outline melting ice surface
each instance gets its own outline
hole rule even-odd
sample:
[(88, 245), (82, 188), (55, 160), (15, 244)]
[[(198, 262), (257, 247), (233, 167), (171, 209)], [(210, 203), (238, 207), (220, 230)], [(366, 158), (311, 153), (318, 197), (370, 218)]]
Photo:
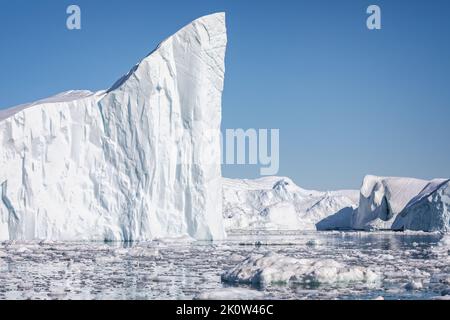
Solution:
[[(231, 233), (226, 241), (207, 242), (179, 240), (160, 240), (136, 243), (114, 243), (88, 242), (82, 243), (32, 242), (3, 242), (0, 246), (0, 299), (181, 299), (233, 297), (238, 298), (279, 299), (373, 299), (381, 296), (387, 299), (430, 299), (449, 292), (450, 285), (449, 240), (436, 233), (352, 232), (277, 232), (247, 231)], [(227, 284), (221, 281), (221, 275), (233, 268), (249, 256), (270, 252), (297, 259), (320, 262), (331, 259), (348, 268), (368, 268), (380, 276), (380, 281), (375, 283), (361, 281), (326, 283), (321, 284), (301, 282), (282, 284), (246, 285)]]

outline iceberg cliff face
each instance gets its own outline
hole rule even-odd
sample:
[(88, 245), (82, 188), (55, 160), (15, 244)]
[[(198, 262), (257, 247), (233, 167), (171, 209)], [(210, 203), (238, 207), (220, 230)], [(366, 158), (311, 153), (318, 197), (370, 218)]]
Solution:
[(392, 229), (397, 230), (412, 230), (432, 232), (434, 231), (449, 232), (450, 230), (450, 180), (446, 180), (443, 182), (438, 180), (426, 186), (417, 196), (412, 199), (401, 213), (397, 217), (392, 225)]
[(358, 204), (358, 190), (349, 190), (325, 192), (301, 189), (291, 179), (279, 177), (266, 177), (254, 180), (224, 179), (223, 186), (223, 201), (225, 225), (227, 229), (251, 229), (288, 230), (345, 229), (350, 228), (351, 214)]
[[(398, 216), (408, 205), (411, 201), (416, 202), (423, 197), (422, 193), (427, 193), (434, 190), (439, 186), (448, 180), (442, 179), (437, 179), (429, 181), (411, 178), (389, 177), (379, 177), (370, 175), (365, 177), (361, 189), (360, 200), (358, 210), (354, 212), (352, 220), (352, 227), (355, 229), (394, 229), (394, 223), (399, 224)], [(426, 228), (417, 226), (416, 230), (421, 230), (425, 231)]]
[(108, 90), (100, 92), (72, 91), (34, 103), (0, 111), (0, 239), (24, 240), (37, 239), (68, 240), (139, 240), (186, 235), (199, 239), (219, 239), (225, 236), (222, 220), (222, 190), (220, 160), (221, 97), (224, 83), (224, 60), (227, 40), (224, 14), (218, 13), (197, 19), (165, 41)]

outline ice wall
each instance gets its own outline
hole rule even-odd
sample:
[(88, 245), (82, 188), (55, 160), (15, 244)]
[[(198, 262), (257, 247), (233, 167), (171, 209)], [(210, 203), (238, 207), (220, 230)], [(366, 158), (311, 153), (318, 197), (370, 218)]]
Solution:
[(0, 239), (105, 240), (146, 240), (154, 238), (187, 235), (197, 239), (219, 239), (225, 236), (222, 220), (222, 192), (220, 158), (221, 99), (224, 81), (224, 60), (227, 40), (224, 13), (217, 13), (197, 19), (166, 40), (109, 89), (101, 92), (73, 91), (30, 104), (0, 111)]
[(397, 230), (411, 230), (432, 232), (436, 231), (445, 232), (450, 232), (450, 180), (443, 181), (435, 181), (435, 183), (431, 183), (425, 188), (415, 197), (411, 200), (405, 208), (396, 218), (392, 226), (392, 229)]

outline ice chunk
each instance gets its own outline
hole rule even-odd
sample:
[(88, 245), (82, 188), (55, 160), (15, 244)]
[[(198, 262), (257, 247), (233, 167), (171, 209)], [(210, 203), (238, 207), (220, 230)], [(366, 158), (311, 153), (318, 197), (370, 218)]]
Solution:
[(361, 267), (348, 267), (341, 263), (334, 260), (325, 259), (321, 260), (301, 259), (276, 254), (271, 252), (264, 255), (260, 254), (250, 256), (242, 262), (222, 275), (222, 280), (226, 282), (259, 285), (267, 285), (272, 283), (285, 284), (290, 282), (308, 284), (312, 285), (355, 282), (354, 281), (376, 283), (381, 279), (378, 274), (369, 269)]
[(446, 300), (444, 301), (450, 300), (450, 295), (447, 295), (443, 296), (436, 296), (431, 298), (431, 300)]
[(423, 288), (423, 284), (422, 281), (418, 280), (410, 280), (404, 287), (405, 289), (409, 291), (420, 290)]

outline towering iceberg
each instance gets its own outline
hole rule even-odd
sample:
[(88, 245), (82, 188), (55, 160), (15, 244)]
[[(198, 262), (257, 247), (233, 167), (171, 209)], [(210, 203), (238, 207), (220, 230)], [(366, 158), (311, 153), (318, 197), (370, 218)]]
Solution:
[(0, 239), (105, 240), (146, 240), (154, 238), (187, 235), (197, 239), (219, 239), (225, 236), (222, 218), (222, 192), (220, 158), (221, 99), (224, 81), (224, 60), (227, 40), (224, 13), (217, 13), (197, 19), (163, 42), (158, 47), (108, 90), (94, 93), (86, 91), (70, 91), (38, 102), (0, 111)]
[[(400, 221), (398, 215), (403, 212), (410, 202), (415, 203), (449, 180), (441, 179), (435, 179), (430, 181), (412, 178), (390, 177), (380, 177), (369, 175), (364, 178), (360, 194), (360, 200), (358, 210), (355, 211), (352, 220), (352, 227), (355, 229), (394, 229), (394, 222), (399, 229)], [(425, 230), (424, 226), (414, 228), (417, 230)], [(405, 223), (400, 226), (409, 229)]]

